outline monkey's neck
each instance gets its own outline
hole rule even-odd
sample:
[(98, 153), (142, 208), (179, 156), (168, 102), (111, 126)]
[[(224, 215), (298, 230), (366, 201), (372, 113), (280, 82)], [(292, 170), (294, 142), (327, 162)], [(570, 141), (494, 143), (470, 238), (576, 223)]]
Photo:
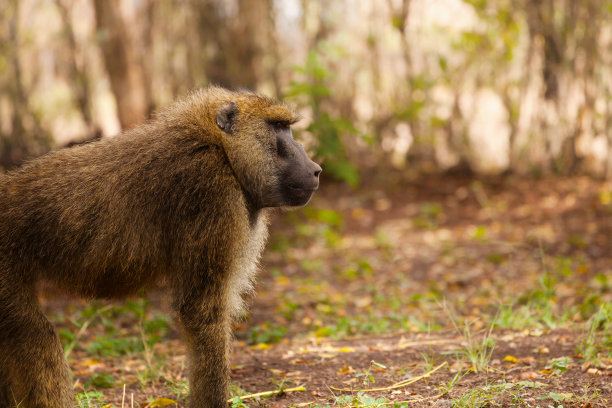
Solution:
[(257, 224), (261, 216), (262, 217), (266, 217), (265, 210), (266, 209), (258, 209), (253, 206), (249, 205), (247, 206), (249, 217), (249, 225), (253, 230)]

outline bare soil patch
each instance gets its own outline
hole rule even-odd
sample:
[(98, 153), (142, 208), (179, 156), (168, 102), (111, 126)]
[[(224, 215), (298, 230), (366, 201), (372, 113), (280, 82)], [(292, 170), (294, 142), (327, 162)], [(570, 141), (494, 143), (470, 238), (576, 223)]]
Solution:
[[(382, 182), (373, 178), (357, 191), (328, 183), (308, 208), (276, 217), (249, 317), (237, 325), (231, 377), (239, 393), (253, 393), (303, 385), (307, 390), (259, 400), (244, 400), (250, 406), (286, 406), (301, 404), (372, 407), (364, 397), (384, 398), (386, 403), (405, 401), (416, 407), (486, 406), (603, 407), (612, 405), (612, 358), (609, 321), (605, 321), (588, 337), (592, 316), (612, 303), (612, 183), (583, 178), (478, 180), (437, 176), (416, 180), (392, 173)], [(172, 324), (159, 317), (169, 312), (163, 292), (153, 291), (136, 312), (126, 303), (99, 303), (92, 309), (93, 316), (81, 313), (92, 304), (56, 296), (50, 288), (41, 294), (42, 305), (61, 331), (64, 343), (73, 346), (70, 357), (78, 391), (97, 389), (101, 397), (91, 405), (144, 406), (162, 396), (183, 405), (187, 391), (184, 349)], [(357, 390), (387, 386), (425, 374), (445, 361), (443, 368), (409, 386), (362, 394)], [(92, 386), (92, 377), (109, 374), (113, 381)], [(482, 367), (474, 367), (469, 357), (484, 355)], [(332, 387), (354, 389), (350, 392), (333, 391)], [(108, 343), (113, 338), (124, 339), (123, 343)], [(489, 343), (482, 343), (492, 327)], [(586, 340), (594, 349), (585, 349)]]

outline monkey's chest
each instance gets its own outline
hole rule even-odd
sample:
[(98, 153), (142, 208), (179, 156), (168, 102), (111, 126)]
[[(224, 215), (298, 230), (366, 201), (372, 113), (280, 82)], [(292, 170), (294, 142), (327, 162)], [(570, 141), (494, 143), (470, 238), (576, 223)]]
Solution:
[(238, 317), (245, 312), (244, 295), (251, 293), (253, 290), (253, 284), (258, 268), (259, 261), (264, 248), (267, 237), (267, 220), (265, 216), (260, 216), (242, 245), (235, 247), (235, 253), (230, 270), (228, 287), (229, 297), (228, 295), (229, 308), (233, 317)]

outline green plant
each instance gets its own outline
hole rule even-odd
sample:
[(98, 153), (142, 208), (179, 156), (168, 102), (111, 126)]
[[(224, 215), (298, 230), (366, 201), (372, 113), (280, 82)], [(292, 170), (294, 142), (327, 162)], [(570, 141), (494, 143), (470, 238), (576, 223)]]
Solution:
[(177, 399), (182, 399), (186, 398), (189, 394), (189, 384), (187, 380), (184, 380), (180, 381), (168, 381), (168, 388), (175, 394)]
[(336, 404), (341, 407), (355, 407), (359, 408), (364, 407), (379, 407), (383, 404), (388, 406), (388, 400), (385, 398), (377, 398), (365, 395), (363, 392), (360, 392), (355, 395), (349, 395), (336, 397)]
[(598, 362), (600, 353), (604, 353), (609, 357), (612, 353), (612, 305), (609, 303), (600, 304), (599, 310), (591, 316), (587, 322), (587, 333), (578, 348), (579, 351), (586, 361)]
[[(341, 239), (341, 234), (344, 223), (344, 218), (339, 212), (323, 209), (318, 209), (311, 207), (306, 207), (298, 213), (291, 213), (287, 214), (287, 219), (294, 224), (298, 240), (306, 245), (311, 245), (313, 240), (318, 242), (328, 248), (337, 248)], [(283, 240), (278, 240), (276, 245), (279, 250), (283, 250), (284, 246)], [(286, 248), (294, 246), (287, 242)]]
[(590, 386), (588, 384), (584, 386), (583, 395), (576, 395), (574, 399), (578, 404), (579, 402), (581, 407), (582, 405), (583, 407), (591, 405), (595, 405), (594, 403), (600, 400), (601, 390), (590, 390)]
[(84, 391), (81, 393), (76, 394), (77, 406), (79, 408), (98, 408), (104, 406), (104, 395), (98, 391), (93, 390), (91, 391)]
[(375, 379), (371, 373), (371, 371), (374, 367), (378, 367), (380, 369), (386, 370), (387, 367), (383, 365), (372, 360), (369, 365), (367, 369), (364, 371), (355, 375), (356, 378), (362, 377), (362, 385), (363, 387), (367, 387), (370, 383), (375, 383)]
[(349, 316), (335, 316), (334, 323), (327, 326), (321, 327), (317, 330), (317, 335), (321, 337), (331, 336), (336, 339), (342, 338), (348, 336), (362, 334), (385, 333), (394, 330), (409, 330), (416, 328), (420, 331), (425, 331), (440, 330), (441, 326), (434, 324), (419, 321), (416, 317), (398, 313), (389, 313), (383, 316), (378, 313), (371, 311), (372, 312)]
[(442, 395), (446, 395), (450, 393), (458, 382), (463, 376), (467, 374), (467, 373), (462, 374), (461, 370), (458, 370), (454, 377), (447, 383), (445, 383), (441, 384), (437, 387), (441, 394)]
[(416, 228), (423, 229), (433, 229), (437, 228), (439, 223), (444, 217), (443, 210), (442, 206), (438, 203), (432, 202), (422, 202), (419, 206), (418, 214), (412, 219), (413, 224)]
[(283, 337), (287, 333), (287, 328), (272, 322), (267, 322), (258, 326), (250, 328), (248, 334), (249, 342), (250, 344), (267, 343), (278, 343)]
[(79, 341), (89, 327), (97, 318), (101, 317), (104, 313), (110, 309), (110, 306), (100, 307), (96, 302), (84, 309), (80, 313), (80, 317), (71, 320), (73, 325), (78, 328), (76, 334), (67, 329), (61, 329), (59, 333), (60, 339), (63, 341), (64, 355), (67, 360), (72, 351), (77, 345)]
[(500, 397), (506, 390), (506, 388), (492, 389), (485, 387), (481, 388), (477, 388), (469, 391), (463, 394), (458, 398), (453, 400), (452, 408), (470, 408), (487, 407), (493, 405), (494, 401)]
[(300, 82), (295, 81), (290, 84), (290, 88), (285, 97), (290, 98), (297, 98), (313, 111), (313, 120), (306, 130), (316, 137), (318, 143), (315, 149), (315, 158), (323, 159), (325, 172), (355, 187), (359, 181), (359, 175), (357, 169), (349, 160), (342, 137), (346, 134), (356, 135), (360, 134), (348, 119), (340, 117), (336, 117), (322, 108), (322, 101), (331, 95), (329, 84), (330, 72), (321, 61), (320, 52), (313, 49), (308, 55), (304, 66), (295, 68), (296, 72), (302, 75), (304, 79)]
[(144, 369), (137, 372), (138, 379), (143, 391), (147, 385), (150, 381), (158, 379), (163, 377), (163, 370), (166, 365), (166, 356), (156, 356), (155, 362), (151, 360), (153, 356), (147, 357), (149, 353), (145, 350), (145, 359), (146, 365)]
[(114, 336), (107, 336), (104, 335), (100, 336), (96, 336), (94, 341), (89, 342), (87, 346), (87, 353), (107, 357), (111, 356), (114, 357), (136, 352), (142, 352), (144, 349), (143, 344), (139, 338), (131, 336), (124, 338), (118, 338)]
[(137, 316), (139, 316), (139, 325), (140, 339), (142, 346), (146, 363), (146, 368), (138, 373), (140, 384), (144, 387), (148, 380), (157, 378), (159, 375), (158, 373), (164, 365), (165, 361), (165, 356), (156, 356), (154, 350), (154, 345), (162, 340), (160, 339), (167, 333), (168, 329), (169, 320), (168, 316), (158, 313), (149, 319), (147, 319), (146, 306), (149, 304), (143, 299), (141, 302), (137, 303), (135, 311)]
[[(568, 320), (571, 315), (570, 310), (560, 311), (557, 302), (557, 287), (559, 282), (573, 274), (572, 269), (576, 260), (571, 258), (561, 257), (549, 259), (548, 260), (540, 243), (540, 258), (542, 271), (538, 277), (538, 284), (535, 288), (520, 295), (517, 304), (522, 306), (514, 310), (518, 314), (512, 319), (516, 324), (522, 319), (527, 324), (531, 326), (541, 323), (548, 328), (553, 329), (557, 327)], [(512, 328), (520, 328), (515, 326)]]
[(167, 334), (170, 321), (170, 317), (166, 315), (161, 313), (157, 313), (152, 317), (148, 319), (143, 316), (141, 320), (141, 326), (146, 343), (150, 347), (157, 343)]
[(443, 303), (443, 307), (450, 319), (452, 324), (457, 332), (462, 335), (465, 344), (465, 348), (443, 353), (444, 354), (452, 354), (464, 357), (471, 364), (471, 369), (475, 372), (487, 371), (489, 362), (495, 347), (495, 342), (491, 335), (492, 331), (495, 326), (495, 321), (498, 317), (494, 318), (488, 329), (479, 341), (472, 332), (470, 327), (473, 322), (465, 322), (461, 328), (453, 312), (449, 309), (447, 305)]
[[(556, 403), (559, 403), (571, 400), (573, 395), (571, 394), (559, 393), (551, 391), (548, 394), (537, 397), (536, 399), (541, 400), (551, 400)], [(562, 408), (561, 404), (558, 406)]]
[(295, 298), (293, 293), (281, 293), (282, 300), (277, 307), (277, 312), (289, 321), (293, 320), (296, 314), (300, 308), (300, 304), (294, 301)]
[(87, 388), (91, 387), (98, 388), (110, 388), (114, 386), (116, 381), (112, 375), (108, 373), (96, 373), (91, 376), (89, 380), (84, 383), (84, 387)]
[(546, 369), (551, 370), (552, 370), (555, 375), (560, 375), (566, 371), (568, 370), (569, 358), (567, 357), (560, 357), (562, 358), (557, 358), (552, 360), (546, 367)]
[(535, 327), (539, 326), (540, 321), (534, 309), (528, 305), (524, 305), (516, 306), (514, 302), (508, 304), (500, 305), (497, 314), (497, 318), (495, 321), (496, 328), (505, 329), (520, 330), (529, 327)]
[(429, 347), (428, 353), (422, 352), (420, 354), (423, 359), (425, 363), (425, 366), (424, 371), (427, 372), (431, 371), (437, 364), (437, 360), (435, 351)]
[(232, 408), (249, 408), (248, 405), (245, 404), (239, 396), (236, 396), (232, 398), (231, 405)]
[(368, 260), (364, 259), (356, 260), (356, 264), (350, 266), (343, 272), (343, 276), (348, 279), (353, 279), (358, 277), (373, 276), (374, 272), (372, 267)]
[(452, 408), (460, 408), (497, 407), (506, 406), (507, 404), (501, 405), (508, 396), (512, 404), (518, 404), (513, 406), (526, 406), (525, 398), (526, 394), (525, 389), (537, 389), (542, 387), (542, 384), (530, 381), (521, 381), (514, 383), (507, 383), (503, 381), (497, 384), (489, 384), (469, 390), (457, 398), (452, 400)]

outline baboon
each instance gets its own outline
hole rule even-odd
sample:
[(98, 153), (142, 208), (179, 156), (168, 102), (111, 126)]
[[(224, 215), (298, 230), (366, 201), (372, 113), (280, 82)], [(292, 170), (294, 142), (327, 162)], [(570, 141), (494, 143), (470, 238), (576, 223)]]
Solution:
[(118, 298), (133, 294), (141, 288), (161, 281), (171, 287), (173, 309), (189, 351), (190, 407), (226, 407), (231, 320), (243, 310), (242, 295), (250, 290), (257, 263), (266, 239), (269, 207), (298, 207), (307, 204), (319, 183), (320, 166), (309, 159), (301, 145), (294, 140), (289, 126), (297, 120), (296, 114), (283, 105), (261, 95), (212, 87), (196, 92), (155, 115), (151, 121), (119, 136), (49, 153), (0, 178), (0, 406), (71, 408), (74, 404), (70, 373), (57, 335), (37, 304), (36, 282), (43, 279), (54, 282), (58, 287), (87, 298)]

